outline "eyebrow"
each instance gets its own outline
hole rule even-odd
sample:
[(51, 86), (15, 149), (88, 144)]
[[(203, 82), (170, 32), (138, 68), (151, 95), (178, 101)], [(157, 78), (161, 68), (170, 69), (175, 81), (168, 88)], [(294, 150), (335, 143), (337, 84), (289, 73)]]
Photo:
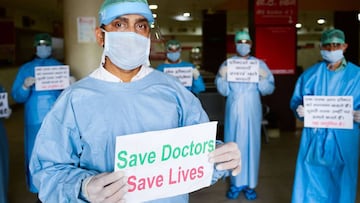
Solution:
[[(140, 17), (136, 19), (135, 22), (136, 23), (147, 22), (148, 24), (148, 20), (144, 17)], [(115, 19), (117, 19), (125, 22), (129, 22), (129, 18), (122, 16), (120, 16)]]

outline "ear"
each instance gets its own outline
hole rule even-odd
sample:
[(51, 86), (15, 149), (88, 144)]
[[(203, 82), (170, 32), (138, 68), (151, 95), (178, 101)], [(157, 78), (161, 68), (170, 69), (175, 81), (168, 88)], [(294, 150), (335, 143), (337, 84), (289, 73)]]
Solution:
[(95, 30), (95, 32), (96, 40), (99, 46), (103, 47), (104, 43), (104, 32), (102, 31), (100, 27), (97, 27)]
[(345, 52), (348, 47), (348, 44), (346, 43), (344, 43), (343, 48), (343, 52)]

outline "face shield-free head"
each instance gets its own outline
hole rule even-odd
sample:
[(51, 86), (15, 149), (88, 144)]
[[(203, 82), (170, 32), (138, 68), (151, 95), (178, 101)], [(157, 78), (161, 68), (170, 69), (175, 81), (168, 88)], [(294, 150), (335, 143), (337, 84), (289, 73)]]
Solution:
[(181, 50), (181, 46), (179, 41), (175, 40), (169, 40), (168, 42), (167, 40), (166, 47), (166, 51), (169, 52), (177, 52)]
[(46, 33), (41, 33), (36, 35), (35, 36), (34, 42), (33, 46), (36, 47), (40, 45), (51, 46), (52, 44), (52, 40), (50, 35)]
[(100, 8), (99, 13), (99, 21), (100, 25), (106, 25), (108, 24), (116, 18), (123, 15), (132, 14), (137, 14), (143, 16), (147, 19), (149, 23), (153, 23), (154, 19), (151, 11), (148, 4), (147, 0), (104, 0), (104, 1)]
[(344, 32), (338, 29), (330, 29), (323, 32), (321, 38), (321, 45), (329, 44), (334, 43), (344, 44), (345, 42), (345, 37)]

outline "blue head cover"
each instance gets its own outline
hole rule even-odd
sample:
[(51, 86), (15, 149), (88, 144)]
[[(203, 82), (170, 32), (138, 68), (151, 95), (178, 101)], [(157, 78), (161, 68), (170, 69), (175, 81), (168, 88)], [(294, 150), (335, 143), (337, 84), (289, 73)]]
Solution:
[(154, 19), (151, 11), (147, 2), (147, 0), (104, 0), (104, 1), (100, 8), (99, 13), (99, 21), (100, 25), (106, 25), (110, 23), (111, 21), (120, 16), (128, 14), (136, 14), (144, 16), (147, 19), (149, 23), (153, 23)]

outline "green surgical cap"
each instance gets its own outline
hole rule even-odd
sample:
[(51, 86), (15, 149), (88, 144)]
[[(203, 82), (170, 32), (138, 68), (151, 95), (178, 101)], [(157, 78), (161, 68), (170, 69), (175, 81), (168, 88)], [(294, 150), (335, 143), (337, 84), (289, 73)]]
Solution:
[(52, 43), (52, 39), (50, 35), (46, 33), (39, 33), (41, 34), (36, 34), (35, 36), (34, 43), (34, 47), (38, 46), (39, 45), (45, 45), (50, 46)]
[(148, 4), (147, 0), (104, 0), (104, 1), (101, 6), (99, 12), (99, 21), (100, 25), (106, 25), (110, 23), (111, 21), (120, 16), (128, 14), (136, 14), (144, 16), (147, 19), (149, 23), (152, 23), (154, 20), (153, 16)]
[(236, 31), (235, 38), (235, 42), (239, 41), (240, 40), (247, 40), (251, 41), (251, 39), (249, 33), (246, 31), (238, 31), (237, 33)]
[(345, 37), (344, 32), (338, 29), (331, 29), (329, 30), (324, 31), (321, 37), (321, 44), (338, 43), (342, 44), (345, 43)]
[(166, 45), (166, 49), (169, 51), (170, 50), (177, 50), (181, 48), (180, 42), (176, 40), (171, 40), (167, 41)]

